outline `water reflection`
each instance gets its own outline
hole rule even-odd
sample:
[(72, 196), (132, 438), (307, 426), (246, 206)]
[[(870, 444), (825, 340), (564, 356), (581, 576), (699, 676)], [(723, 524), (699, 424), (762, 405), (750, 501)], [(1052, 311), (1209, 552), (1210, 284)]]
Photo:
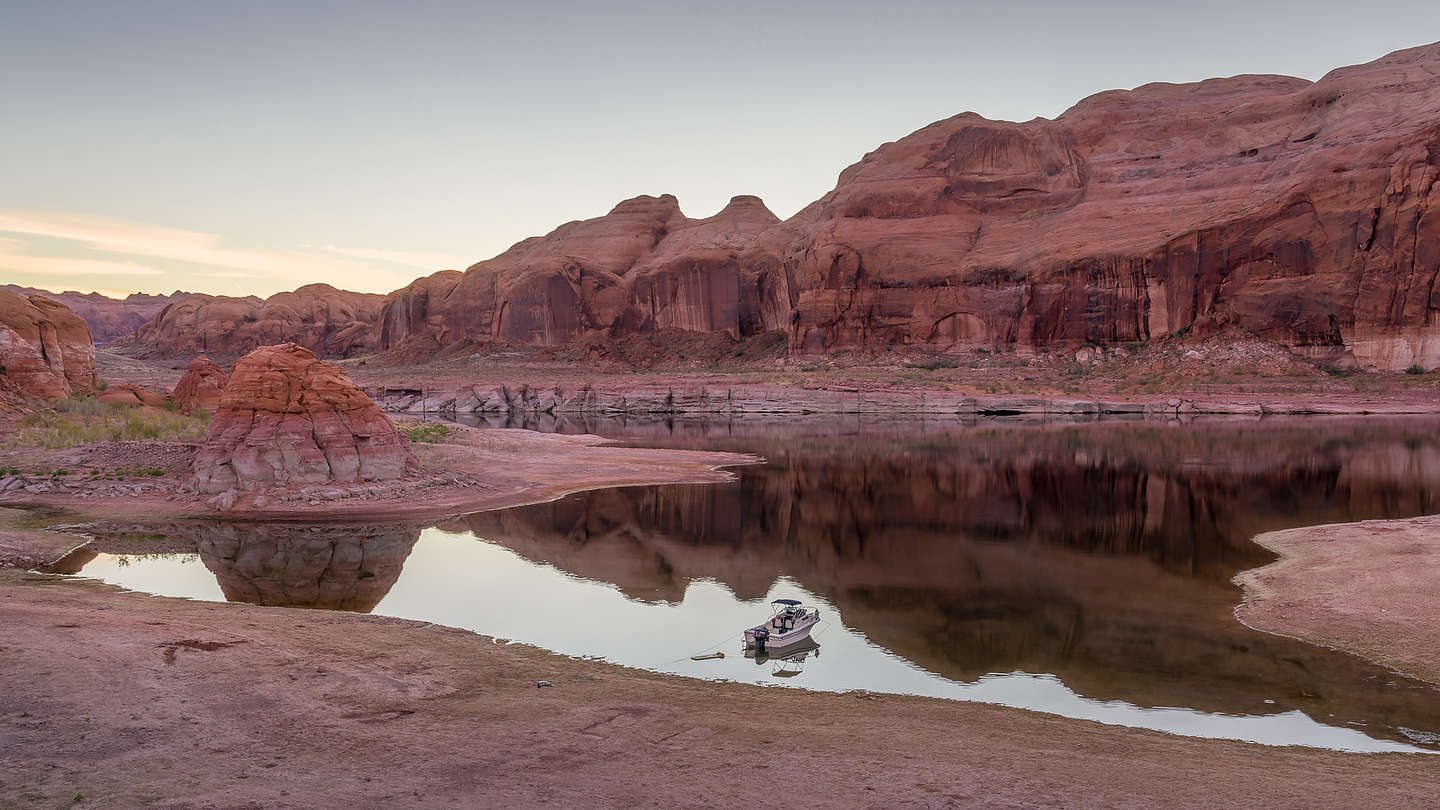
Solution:
[[(1343, 728), (1362, 728), (1373, 737), (1406, 740), (1400, 728), (1440, 730), (1440, 704), (1433, 689), (1337, 652), (1249, 630), (1234, 620), (1234, 573), (1269, 560), (1248, 538), (1270, 528), (1440, 512), (1440, 449), (1435, 420), (1307, 420), (1172, 428), (1146, 424), (919, 430), (913, 425), (838, 424), (820, 433), (713, 429), (705, 438), (652, 436), (643, 443), (760, 452), (771, 463), (743, 469), (733, 485), (618, 488), (456, 520), (417, 545), (418, 529), (326, 529), (205, 523), (160, 531), (177, 550), (194, 550), (231, 600), (383, 612), (467, 627), (567, 652), (685, 674), (772, 683), (784, 676), (740, 657), (737, 643), (724, 662), (691, 662), (698, 645), (753, 624), (769, 597), (796, 596), (821, 603), (839, 624), (822, 639), (826, 656), (790, 680), (816, 688), (863, 688), (985, 700), (1186, 733), (1323, 744)], [(545, 606), (534, 613), (507, 608), (521, 583)], [(124, 584), (127, 576), (103, 556), (84, 570)], [(116, 536), (99, 544), (106, 552), (155, 548)], [(1262, 717), (1273, 725), (1248, 731)]]
[[(135, 550), (148, 554), (193, 552), (193, 558), (212, 574), (225, 600), (267, 606), (300, 607), (371, 612), (394, 586), (419, 537), (421, 527), (400, 525), (357, 527), (315, 526), (269, 523), (173, 521), (168, 523), (110, 524), (95, 528), (98, 542), (82, 550), (93, 559), (101, 548), (113, 555)], [(97, 569), (89, 558), (75, 566), (68, 557), (56, 564), (89, 574)]]

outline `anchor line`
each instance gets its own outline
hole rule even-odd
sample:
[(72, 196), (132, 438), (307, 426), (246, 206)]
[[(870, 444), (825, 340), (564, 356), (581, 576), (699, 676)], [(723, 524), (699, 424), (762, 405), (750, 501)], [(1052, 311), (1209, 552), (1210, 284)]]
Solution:
[(715, 650), (721, 646), (730, 642), (736, 638), (743, 636), (743, 630), (742, 633), (736, 633), (730, 635), (718, 642), (691, 655), (682, 656), (673, 660), (661, 665), (663, 666), (690, 659), (696, 655), (702, 655)]

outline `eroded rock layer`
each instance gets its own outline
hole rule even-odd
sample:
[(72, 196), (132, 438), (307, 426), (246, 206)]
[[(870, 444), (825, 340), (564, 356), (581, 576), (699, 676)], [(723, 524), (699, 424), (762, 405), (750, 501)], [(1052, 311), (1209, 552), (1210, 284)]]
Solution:
[(1028, 350), (1143, 341), (1185, 330), (1235, 326), (1323, 361), (1350, 355), (1363, 366), (1388, 370), (1440, 366), (1440, 217), (1431, 211), (1440, 167), (1440, 45), (1430, 45), (1333, 72), (1317, 82), (1279, 76), (1242, 76), (1190, 84), (1155, 84), (1088, 97), (1056, 119), (1011, 124), (962, 113), (880, 147), (841, 173), (836, 189), (782, 223), (754, 197), (738, 197), (715, 218), (688, 220), (670, 195), (626, 200), (604, 217), (568, 224), (467, 269), (424, 278), (389, 297), (382, 312), (378, 348), (390, 349), (421, 337), (439, 346), (485, 340), (555, 345), (596, 330), (613, 336), (669, 328), (748, 334), (783, 330), (795, 353), (896, 345), (943, 351), (1014, 346)]
[(0, 289), (0, 394), (8, 398), (30, 398), (52, 400), (93, 391), (96, 385), (94, 344), (87, 323), (60, 304), (42, 296), (25, 297)]
[(196, 483), (203, 492), (249, 491), (276, 486), (299, 486), (330, 481), (351, 482), (398, 479), (416, 462), (406, 439), (386, 416), (338, 367), (319, 360), (309, 349), (290, 343), (259, 348), (238, 361), (232, 370), (206, 440), (195, 460)]

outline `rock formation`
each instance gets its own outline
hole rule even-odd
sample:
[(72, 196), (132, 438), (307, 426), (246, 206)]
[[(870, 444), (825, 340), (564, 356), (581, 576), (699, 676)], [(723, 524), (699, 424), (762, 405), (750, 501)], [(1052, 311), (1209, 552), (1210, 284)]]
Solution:
[(123, 299), (115, 299), (96, 293), (82, 293), (71, 291), (56, 293), (38, 289), (6, 285), (0, 288), (25, 296), (39, 295), (58, 301), (87, 322), (97, 346), (104, 346), (114, 339), (131, 333), (159, 313), (167, 305), (187, 294), (178, 291), (167, 295), (132, 294)]
[(1183, 331), (1235, 326), (1323, 361), (1350, 356), (1365, 368), (1440, 367), (1440, 217), (1429, 214), (1440, 160), (1440, 45), (1430, 45), (1333, 72), (1317, 82), (1278, 76), (1247, 76), (1106, 92), (1083, 100), (1058, 118), (1010, 124), (962, 113), (880, 147), (843, 172), (835, 189), (785, 222), (777, 222), (756, 198), (740, 197), (716, 217), (690, 221), (670, 196), (629, 199), (601, 218), (570, 223), (466, 270), (430, 276), (388, 297), (381, 319), (380, 349), (424, 338), (440, 346), (487, 339), (537, 344), (562, 343), (593, 330), (614, 336), (669, 327), (744, 335), (783, 330), (794, 353), (897, 345), (944, 351), (1014, 346), (1023, 351), (1142, 341)]
[(450, 270), (419, 280), (388, 297), (380, 318), (379, 349), (390, 349), (425, 335), (441, 345), (463, 341), (496, 339), (509, 342), (551, 344), (564, 343), (597, 329), (614, 335), (670, 329), (723, 332), (740, 337), (741, 252), (763, 231), (779, 222), (757, 197), (737, 196), (716, 216), (695, 220), (685, 217), (673, 195), (627, 199), (603, 217), (565, 224), (544, 237), (524, 240), (499, 256), (472, 266), (463, 274)]
[(24, 297), (6, 290), (0, 290), (0, 370), (0, 394), (8, 398), (34, 398), (52, 400), (92, 391), (96, 385), (94, 346), (88, 326), (83, 320), (55, 301), (39, 296)]
[(188, 294), (165, 307), (154, 319), (137, 329), (135, 333), (115, 341), (116, 345), (133, 347), (138, 354), (148, 357), (171, 357), (201, 354), (231, 358), (265, 345), (294, 342), (324, 356), (341, 357), (373, 349), (375, 337), (373, 327), (385, 296), (344, 291), (325, 284), (310, 284), (289, 292), (278, 293), (266, 299)]
[(204, 492), (250, 491), (275, 486), (300, 486), (330, 481), (351, 482), (397, 479), (416, 463), (407, 440), (369, 398), (336, 366), (320, 361), (312, 351), (292, 343), (258, 348), (235, 363), (205, 441), (194, 464), (197, 486)]
[(198, 410), (214, 413), (218, 408), (228, 377), (224, 370), (204, 355), (194, 358), (186, 372), (177, 383), (170, 394), (170, 399), (184, 414), (190, 414)]
[(99, 394), (97, 398), (102, 403), (121, 405), (136, 408), (159, 408), (165, 405), (165, 398), (159, 393), (135, 384), (119, 384), (108, 388)]

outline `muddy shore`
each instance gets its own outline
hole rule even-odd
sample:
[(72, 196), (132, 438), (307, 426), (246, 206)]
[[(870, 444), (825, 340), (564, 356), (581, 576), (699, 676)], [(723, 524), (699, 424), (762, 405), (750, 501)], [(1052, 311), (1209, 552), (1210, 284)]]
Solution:
[(1375, 521), (1302, 528), (1261, 534), (1254, 541), (1281, 556), (1275, 563), (1240, 574), (1235, 581), (1245, 589), (1245, 600), (1236, 610), (1237, 618), (1254, 628), (1333, 647), (1370, 659), (1422, 680), (1440, 684), (1440, 606), (1435, 599), (1440, 578), (1440, 515), (1407, 520)]
[(1408, 755), (1353, 755), (1182, 738), (992, 706), (873, 694), (825, 694), (673, 678), (506, 644), (460, 630), (365, 615), (183, 601), (125, 593), (101, 584), (7, 570), (0, 573), (0, 755), (0, 803), (6, 806), (155, 807), (631, 806), (646, 807), (756, 806), (879, 807), (999, 806), (1004, 807), (1339, 807), (1420, 806), (1440, 791), (1440, 770), (1427, 758)]

